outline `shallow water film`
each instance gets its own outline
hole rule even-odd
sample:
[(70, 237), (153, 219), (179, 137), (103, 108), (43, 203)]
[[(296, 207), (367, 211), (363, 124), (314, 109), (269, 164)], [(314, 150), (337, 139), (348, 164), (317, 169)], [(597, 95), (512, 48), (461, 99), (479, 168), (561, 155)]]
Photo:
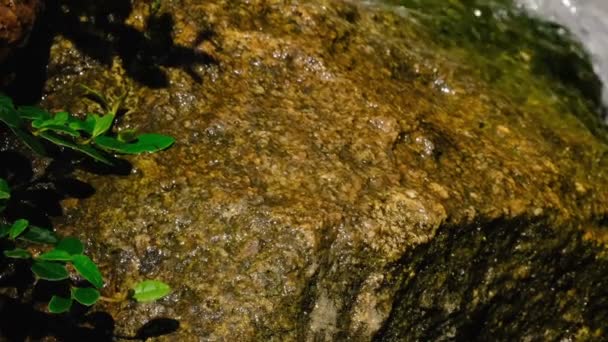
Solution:
[[(605, 85), (608, 81), (608, 19), (608, 2), (601, 0), (565, 0), (561, 1), (545, 0), (519, 0), (519, 2), (525, 6), (532, 12), (548, 20), (555, 21), (566, 27), (576, 35), (583, 43), (590, 54), (595, 65), (595, 69)], [(604, 103), (608, 103), (608, 88), (604, 87), (603, 94)]]
[[(16, 53), (6, 91), (20, 104), (37, 103), (53, 112), (66, 111), (80, 117), (100, 110), (98, 96), (84, 96), (82, 84), (112, 99), (125, 98), (110, 133), (128, 142), (133, 130), (171, 135), (177, 142), (164, 152), (125, 157), (113, 169), (51, 144), (49, 156), (36, 157), (7, 131), (2, 131), (0, 175), (14, 190), (2, 217), (5, 223), (26, 216), (38, 225), (52, 226), (59, 235), (79, 237), (104, 276), (101, 302), (59, 315), (48, 314), (49, 284), (31, 275), (28, 262), (1, 258), (0, 332), (10, 340), (108, 340), (125, 338), (161, 341), (467, 341), (605, 340), (608, 315), (608, 135), (601, 116), (602, 85), (582, 44), (559, 25), (529, 16), (527, 10), (506, 0), (294, 1), (119, 0), (103, 2), (49, 2), (29, 45)], [(171, 285), (171, 295), (143, 304), (127, 298), (127, 289), (144, 279), (159, 279)], [(34, 258), (46, 250), (41, 246), (25, 245)], [(65, 281), (83, 284), (87, 279), (75, 276)]]

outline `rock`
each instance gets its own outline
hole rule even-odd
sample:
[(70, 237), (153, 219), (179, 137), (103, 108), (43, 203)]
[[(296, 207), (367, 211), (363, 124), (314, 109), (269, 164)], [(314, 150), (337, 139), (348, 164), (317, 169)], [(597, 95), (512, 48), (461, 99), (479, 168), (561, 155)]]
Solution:
[(38, 14), (43, 5), (41, 1), (37, 0), (2, 0), (0, 3), (0, 61), (4, 60), (11, 52), (15, 48), (23, 44), (26, 40), (35, 23)]
[(117, 126), (174, 135), (178, 143), (167, 152), (130, 158), (134, 170), (130, 176), (99, 176), (81, 171), (77, 175), (97, 189), (92, 197), (71, 204), (57, 224), (58, 231), (83, 237), (106, 276), (105, 295), (110, 296), (145, 278), (163, 279), (175, 289), (170, 297), (152, 304), (106, 304), (121, 334), (135, 336), (137, 329), (155, 317), (179, 319), (181, 328), (166, 340), (434, 340), (488, 338), (511, 340), (593, 339), (605, 335), (607, 272), (605, 227), (608, 205), (606, 133), (579, 83), (540, 74), (539, 55), (526, 44), (501, 56), (437, 40), (435, 27), (427, 25), (416, 10), (351, 1), (208, 1), (183, 0), (163, 3), (157, 13), (141, 0), (108, 15), (106, 7), (61, 12), (66, 17), (77, 11), (89, 33), (105, 50), (100, 54), (64, 28), (64, 38), (57, 37), (52, 48), (44, 103), (46, 107), (81, 112), (96, 108), (78, 96), (81, 82), (111, 95), (131, 90), (126, 105), (130, 111)]

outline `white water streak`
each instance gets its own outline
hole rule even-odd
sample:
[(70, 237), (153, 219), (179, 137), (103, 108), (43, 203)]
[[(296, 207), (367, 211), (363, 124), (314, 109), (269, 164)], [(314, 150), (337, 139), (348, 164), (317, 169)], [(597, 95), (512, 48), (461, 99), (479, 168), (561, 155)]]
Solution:
[(595, 72), (599, 75), (604, 85), (603, 90), (603, 103), (608, 106), (608, 0), (517, 0), (532, 12), (545, 19), (556, 22), (568, 28), (584, 45), (590, 54), (593, 60)]

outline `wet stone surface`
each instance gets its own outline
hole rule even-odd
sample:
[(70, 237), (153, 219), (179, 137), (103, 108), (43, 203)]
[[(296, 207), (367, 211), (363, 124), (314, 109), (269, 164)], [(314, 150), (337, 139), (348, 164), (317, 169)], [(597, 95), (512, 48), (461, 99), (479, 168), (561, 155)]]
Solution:
[[(576, 280), (588, 274), (595, 278), (563, 284), (545, 303), (571, 309), (575, 316), (540, 311), (538, 305), (521, 306), (521, 316), (532, 315), (549, 337), (567, 330), (589, 339), (604, 333), (579, 300), (562, 300), (571, 291), (588, 291), (606, 281), (606, 273), (591, 271), (605, 268), (607, 189), (605, 133), (600, 128), (592, 132), (554, 91), (552, 79), (520, 83), (521, 93), (511, 94), (481, 78), (462, 50), (433, 42), (430, 30), (399, 8), (344, 1), (212, 1), (178, 0), (163, 3), (158, 13), (151, 12), (146, 2), (134, 1), (121, 17), (95, 21), (98, 37), (111, 36), (106, 60), (70, 35), (56, 37), (52, 46), (44, 106), (81, 112), (95, 107), (79, 97), (80, 82), (115, 96), (128, 89), (127, 114), (118, 125), (120, 129), (133, 128), (173, 135), (178, 142), (167, 152), (130, 158), (134, 170), (127, 176), (98, 176), (80, 170), (77, 175), (97, 190), (90, 198), (64, 202), (65, 216), (56, 220), (58, 231), (87, 238), (87, 247), (107, 277), (104, 294), (109, 296), (144, 278), (159, 278), (173, 285), (173, 295), (153, 304), (104, 304), (122, 333), (130, 334), (155, 316), (179, 319), (181, 328), (165, 340), (195, 341), (242, 340), (359, 340), (428, 337), (445, 340), (471, 330), (469, 322), (481, 311), (497, 329), (505, 329), (510, 316), (461, 304), (464, 299), (500, 303), (500, 292), (524, 284), (493, 277), (476, 297), (445, 290), (442, 280), (463, 267), (447, 251), (460, 251), (471, 260), (490, 260), (453, 284), (473, 291), (483, 273), (498, 268), (523, 279), (534, 271), (549, 274), (562, 272), (547, 258), (526, 258), (500, 250), (500, 241), (514, 227), (529, 233), (526, 246), (552, 256), (572, 236), (594, 257), (586, 257), (586, 268), (569, 268)], [(468, 319), (453, 320), (433, 336), (430, 320), (443, 318), (455, 310)], [(168, 41), (157, 46), (147, 37), (162, 37), (165, 23), (171, 29)], [(521, 338), (528, 330), (514, 327), (500, 336)], [(538, 221), (557, 237), (546, 240), (545, 231), (534, 228)], [(477, 245), (470, 248), (460, 234), (470, 234)], [(81, 18), (98, 15), (99, 8), (82, 12)], [(564, 254), (564, 258), (580, 258), (579, 252)], [(520, 75), (532, 75), (523, 64)], [(479, 226), (488, 236), (473, 234)], [(424, 264), (432, 273), (417, 272)], [(529, 260), (529, 266), (516, 264), (518, 260)], [(490, 230), (496, 219), (505, 222)]]

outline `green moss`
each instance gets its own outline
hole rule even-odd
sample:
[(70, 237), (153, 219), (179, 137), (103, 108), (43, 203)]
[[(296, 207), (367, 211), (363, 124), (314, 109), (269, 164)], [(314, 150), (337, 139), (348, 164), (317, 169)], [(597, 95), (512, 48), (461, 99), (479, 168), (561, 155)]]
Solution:
[[(454, 285), (455, 259), (467, 266), (484, 246), (497, 249), (511, 230), (505, 226), (501, 236), (445, 237), (433, 247), (447, 249), (426, 254), (417, 249), (418, 259), (403, 261), (394, 276), (385, 270), (420, 243), (434, 243), (436, 226), (448, 220), (454, 231), (475, 232), (470, 220), (545, 214), (557, 221), (577, 222), (606, 213), (606, 175), (598, 163), (605, 148), (572, 114), (571, 105), (554, 95), (559, 87), (575, 92), (574, 88), (528, 70), (521, 60), (503, 62), (497, 49), (483, 49), (468, 35), (458, 45), (440, 37), (438, 27), (427, 23), (433, 6), (404, 15), (393, 8), (360, 5), (350, 1), (272, 2), (257, 0), (237, 6), (231, 1), (183, 0), (163, 3), (163, 9), (175, 19), (173, 37), (180, 47), (193, 45), (198, 29), (211, 28), (212, 36), (196, 48), (211, 52), (219, 64), (193, 68), (204, 81), (200, 83), (177, 64), (162, 69), (169, 81), (167, 87), (151, 88), (131, 77), (128, 60), (109, 67), (86, 58), (77, 44), (58, 37), (52, 51), (46, 97), (49, 108), (66, 108), (74, 112), (89, 112), (72, 97), (81, 82), (118, 95), (131, 86), (127, 107), (132, 111), (120, 123), (121, 127), (164, 131), (182, 142), (169, 153), (131, 158), (135, 174), (108, 181), (95, 175), (77, 175), (96, 187), (96, 195), (67, 207), (62, 229), (80, 228), (75, 234), (90, 233), (95, 257), (114, 268), (108, 271), (108, 283), (130, 283), (129, 275), (138, 271), (171, 280), (177, 300), (144, 307), (106, 305), (121, 332), (135, 332), (155, 311), (175, 312), (183, 325), (172, 339), (285, 340), (367, 340), (388, 314), (396, 278), (417, 284), (413, 296), (420, 295), (419, 289), (437, 290)], [(588, 99), (581, 99), (579, 108), (585, 115), (595, 115)], [(448, 308), (463, 294), (455, 289), (444, 298)], [(445, 81), (455, 94), (446, 94), (436, 87), (435, 80)], [(147, 15), (140, 5), (132, 15), (134, 24)], [(484, 274), (473, 269), (463, 288)], [(525, 276), (525, 269), (514, 267), (500, 272)], [(603, 279), (599, 265), (589, 279)], [(504, 288), (512, 295), (514, 280), (508, 279)], [(435, 1), (437, 12), (453, 5)], [(426, 258), (430, 271), (420, 277)], [(422, 299), (429, 304), (435, 296), (431, 293)], [(591, 332), (596, 323), (585, 321)], [(84, 70), (77, 74), (65, 70)]]
[(463, 73), (487, 82), (502, 96), (506, 96), (518, 103), (540, 106), (556, 105), (564, 112), (572, 113), (597, 135), (605, 137), (605, 132), (597, 127), (600, 125), (599, 112), (601, 105), (601, 83), (593, 71), (592, 65), (585, 51), (580, 43), (576, 42), (567, 30), (555, 24), (531, 17), (509, 0), (403, 0), (398, 1), (421, 26), (422, 31), (429, 35), (429, 40), (440, 47), (446, 49), (451, 58), (460, 59), (465, 66)]

